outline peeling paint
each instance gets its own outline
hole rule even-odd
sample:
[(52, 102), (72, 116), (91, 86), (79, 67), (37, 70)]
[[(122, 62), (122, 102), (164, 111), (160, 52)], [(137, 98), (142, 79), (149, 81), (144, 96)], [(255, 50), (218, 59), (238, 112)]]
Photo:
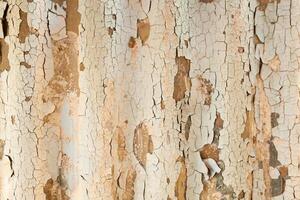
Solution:
[(27, 12), (23, 12), (20, 8), (19, 12), (19, 16), (20, 14), (21, 21), (19, 29), (19, 33), (18, 37), (20, 41), (20, 43), (24, 43), (26, 38), (28, 37), (30, 33), (30, 29), (28, 25), (27, 16)]
[(133, 145), (133, 151), (136, 158), (139, 162), (142, 167), (145, 168), (146, 166), (147, 158), (147, 154), (154, 150), (153, 149), (152, 145), (153, 146), (151, 137), (149, 134), (148, 129), (145, 123), (141, 123), (135, 128), (134, 132)]
[(141, 39), (143, 46), (145, 43), (148, 39), (150, 35), (150, 23), (148, 18), (144, 18), (146, 19), (138, 19), (137, 22), (137, 36)]
[(183, 157), (180, 157), (176, 160), (181, 163), (181, 166), (179, 175), (176, 182), (175, 191), (175, 196), (176, 196), (178, 200), (186, 200), (187, 181), (187, 170), (185, 162)]
[(137, 175), (136, 171), (134, 169), (130, 168), (127, 173), (126, 180), (125, 188), (122, 198), (124, 200), (133, 200), (134, 198), (134, 193), (135, 195), (134, 188), (134, 187)]
[(58, 178), (54, 181), (52, 178), (48, 179), (44, 187), (43, 186), (43, 190), (46, 196), (46, 200), (67, 200), (71, 199), (67, 196), (66, 191), (66, 185), (65, 187), (63, 181), (61, 177), (56, 177)]
[(211, 98), (213, 97), (211, 97), (213, 90), (213, 86), (210, 82), (210, 81), (204, 78), (201, 75), (199, 76), (198, 77), (199, 84), (198, 89), (200, 91), (204, 98), (204, 105), (210, 105), (211, 103)]
[(191, 86), (191, 80), (189, 76), (190, 66), (190, 60), (185, 58), (184, 56), (179, 56), (181, 57), (176, 57), (176, 62), (178, 69), (177, 73), (174, 79), (174, 84), (173, 99), (177, 102), (183, 99), (185, 96), (186, 91), (190, 90)]

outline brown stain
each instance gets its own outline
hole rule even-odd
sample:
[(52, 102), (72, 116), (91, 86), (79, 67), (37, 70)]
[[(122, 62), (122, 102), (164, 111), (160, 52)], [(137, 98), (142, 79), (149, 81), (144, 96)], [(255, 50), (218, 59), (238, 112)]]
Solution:
[(211, 100), (212, 96), (211, 98), (213, 91), (214, 91), (213, 86), (210, 82), (210, 81), (204, 78), (200, 75), (198, 77), (199, 84), (197, 89), (200, 91), (204, 98), (204, 105), (211, 105)]
[(217, 179), (213, 177), (210, 181), (207, 181), (204, 183), (202, 192), (201, 192), (199, 200), (218, 200), (222, 199), (222, 195), (218, 190), (217, 192), (216, 185)]
[(118, 151), (118, 155), (119, 161), (123, 161), (126, 158), (127, 154), (126, 146), (125, 137), (124, 133), (121, 127), (117, 127), (117, 137)]
[(60, 5), (61, 7), (65, 1), (66, 0), (52, 0), (53, 3), (56, 3)]
[(224, 182), (222, 174), (221, 173), (216, 175), (207, 181), (204, 181), (203, 185), (203, 189), (200, 195), (200, 200), (231, 200), (235, 199), (234, 196), (233, 188), (230, 186), (225, 185)]
[(30, 33), (30, 30), (27, 19), (27, 12), (23, 12), (20, 8), (19, 13), (21, 20), (21, 22), (19, 28), (19, 34), (18, 36), (20, 43), (25, 43), (26, 36), (27, 37), (28, 37)]
[(246, 111), (246, 118), (245, 127), (243, 133), (242, 132), (241, 137), (245, 140), (247, 138), (251, 139), (254, 134), (255, 128), (255, 123), (254, 112), (252, 111)]
[(59, 95), (62, 99), (66, 94), (66, 93), (74, 91), (79, 95), (79, 84), (78, 55), (78, 46), (76, 38), (69, 38), (71, 37), (65, 39), (57, 41), (53, 41), (53, 45), (52, 52), (54, 59), (54, 75), (50, 81), (48, 86), (52, 90), (49, 92), (51, 97)]
[(125, 190), (122, 196), (122, 199), (125, 200), (133, 200), (134, 198), (134, 193), (135, 195), (134, 188), (135, 182), (137, 174), (135, 170), (132, 168), (130, 168), (127, 173), (125, 186)]
[(32, 66), (27, 63), (28, 62), (22, 62), (24, 61), (20, 62), (20, 65), (23, 66), (28, 69), (32, 67)]
[(2, 160), (4, 152), (5, 142), (4, 140), (0, 139), (0, 160)]
[(213, 141), (212, 143), (218, 146), (219, 142), (220, 132), (223, 128), (224, 121), (223, 120), (221, 117), (220, 113), (217, 112), (216, 114), (216, 118), (215, 118), (213, 131), (214, 135), (213, 137)]
[(131, 36), (128, 43), (128, 47), (130, 48), (134, 48), (136, 45), (136, 39), (135, 38)]
[(273, 128), (277, 126), (278, 126), (278, 121), (277, 121), (280, 116), (278, 113), (274, 112), (272, 112), (271, 115), (271, 127)]
[(185, 162), (184, 157), (180, 157), (176, 160), (180, 162), (181, 162), (181, 167), (179, 175), (176, 182), (175, 189), (175, 196), (176, 196), (178, 200), (186, 200), (187, 182), (187, 168)]
[(8, 56), (9, 50), (9, 46), (5, 41), (4, 39), (0, 38), (0, 50), (1, 48), (0, 55), (0, 72), (3, 72), (5, 70), (9, 71), (10, 67)]
[(267, 6), (270, 1), (271, 0), (258, 0), (259, 5), (258, 8), (259, 10), (264, 11), (267, 7)]
[(274, 144), (271, 140), (269, 143), (269, 155), (270, 153), (269, 158), (270, 156), (269, 161), (269, 165), (275, 168), (276, 167), (280, 165), (281, 165), (281, 164), (278, 159), (278, 153)]
[(282, 166), (278, 168), (278, 169), (280, 173), (280, 177), (279, 175), (278, 179), (273, 179), (272, 178), (271, 183), (272, 189), (271, 187), (272, 193), (272, 197), (277, 196), (278, 196), (284, 193), (286, 185), (286, 180), (288, 177), (288, 167), (284, 166)]
[(81, 61), (80, 66), (80, 71), (84, 71), (85, 70), (85, 66)]
[(238, 200), (244, 199), (245, 197), (245, 192), (243, 190), (239, 193), (238, 198)]
[(191, 88), (191, 80), (189, 76), (190, 66), (190, 60), (185, 58), (184, 56), (180, 56), (175, 59), (178, 69), (177, 73), (174, 78), (174, 84), (173, 99), (177, 102), (181, 100), (185, 97), (185, 92)]
[(112, 36), (114, 32), (115, 31), (117, 30), (113, 27), (114, 28), (110, 27), (108, 29), (108, 33), (111, 38), (112, 38)]
[(66, 186), (62, 183), (62, 179), (59, 175), (57, 178), (58, 179), (54, 181), (52, 178), (48, 179), (44, 187), (43, 186), (43, 191), (46, 196), (46, 200), (68, 200), (71, 198), (67, 196), (66, 191)]
[(200, 155), (203, 160), (206, 159), (211, 158), (215, 160), (216, 162), (219, 161), (219, 150), (217, 146), (218, 145), (212, 144), (205, 144), (200, 150)]
[(272, 145), (271, 138), (271, 133), (272, 129), (271, 124), (271, 108), (269, 103), (268, 98), (264, 90), (264, 84), (262, 79), (258, 73), (257, 78), (257, 89), (259, 96), (259, 110), (262, 127), (261, 128), (260, 134), (259, 139), (256, 143), (256, 149), (258, 161), (262, 163), (263, 174), (263, 178), (265, 186), (265, 190), (263, 196), (264, 194), (265, 199), (271, 199), (272, 194), (272, 190), (271, 179), (269, 172), (270, 162), (273, 162), (274, 158), (270, 157), (275, 155), (271, 152), (270, 145)]
[(141, 39), (142, 43), (143, 46), (145, 43), (148, 39), (150, 35), (150, 26), (149, 19), (147, 18), (143, 18), (145, 19), (138, 19), (137, 22), (137, 36)]
[(67, 1), (66, 16), (66, 28), (67, 32), (72, 32), (77, 34), (78, 36), (79, 32), (79, 26), (81, 18), (81, 14), (78, 11), (78, 0), (69, 0)]
[(207, 3), (211, 3), (215, 0), (199, 0), (199, 2)]
[(142, 122), (136, 127), (134, 131), (133, 146), (133, 151), (136, 158), (144, 169), (146, 167), (147, 155), (149, 152), (150, 154), (152, 150), (153, 152), (153, 145), (151, 137), (149, 134), (147, 126)]
[(15, 123), (15, 116), (13, 115), (11, 115), (11, 122), (13, 126)]
[(191, 116), (188, 116), (187, 121), (185, 124), (185, 129), (184, 127), (185, 131), (185, 139), (188, 140), (189, 139), (190, 129), (190, 128), (192, 124)]

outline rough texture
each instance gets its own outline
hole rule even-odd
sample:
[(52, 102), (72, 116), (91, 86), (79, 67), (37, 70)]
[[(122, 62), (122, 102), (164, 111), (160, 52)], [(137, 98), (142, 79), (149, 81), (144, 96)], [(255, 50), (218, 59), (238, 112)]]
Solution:
[(19, 200), (27, 199), (122, 200), (157, 200), (254, 199), (295, 200), (300, 198), (300, 156), (300, 117), (299, 113), (300, 61), (300, 0), (166, 0), (162, 1), (146, 0), (6, 0), (0, 3), (0, 199)]

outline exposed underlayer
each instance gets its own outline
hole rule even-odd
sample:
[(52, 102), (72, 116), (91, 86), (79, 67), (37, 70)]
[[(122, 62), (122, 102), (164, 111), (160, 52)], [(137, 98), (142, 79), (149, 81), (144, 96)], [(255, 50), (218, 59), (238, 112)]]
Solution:
[(0, 6), (0, 199), (11, 200), (35, 199), (58, 200), (76, 199), (131, 200), (165, 200), (276, 199), (293, 200), (300, 199), (300, 105), (299, 101), (300, 79), (300, 0), (74, 0), (2, 0)]

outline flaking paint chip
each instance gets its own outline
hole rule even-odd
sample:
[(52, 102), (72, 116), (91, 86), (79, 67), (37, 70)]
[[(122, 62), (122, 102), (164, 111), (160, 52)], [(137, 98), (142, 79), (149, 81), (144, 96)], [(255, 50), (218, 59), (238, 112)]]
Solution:
[(148, 18), (144, 18), (146, 19), (138, 19), (137, 22), (137, 33), (138, 37), (141, 39), (143, 46), (145, 43), (148, 39), (150, 35), (150, 24)]

